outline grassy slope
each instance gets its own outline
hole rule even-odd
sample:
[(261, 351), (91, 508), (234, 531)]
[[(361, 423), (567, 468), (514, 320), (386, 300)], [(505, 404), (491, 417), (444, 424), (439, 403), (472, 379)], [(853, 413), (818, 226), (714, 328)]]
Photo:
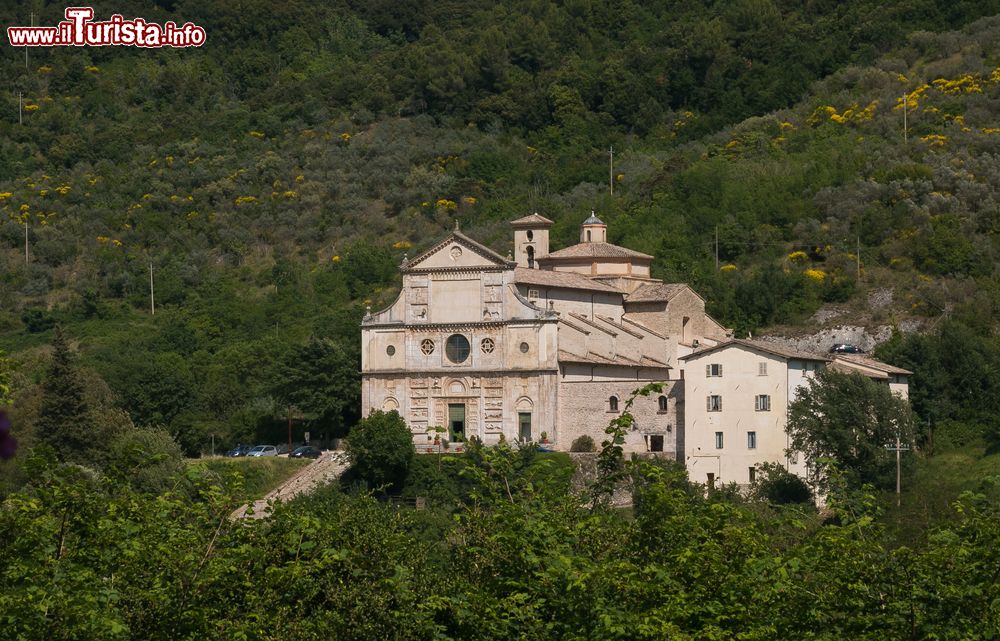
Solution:
[(996, 500), (1000, 499), (1000, 453), (987, 453), (981, 445), (971, 445), (962, 448), (944, 452), (929, 457), (917, 456), (914, 478), (904, 481), (901, 506), (898, 510), (895, 506), (895, 494), (888, 493), (883, 496), (883, 502), (886, 506), (885, 522), (891, 535), (901, 543), (910, 545), (922, 543), (931, 529), (957, 520), (958, 514), (954, 508), (955, 501), (964, 492), (984, 493)]
[(241, 475), (243, 487), (240, 498), (247, 499), (261, 498), (311, 462), (303, 459), (289, 459), (286, 455), (277, 457), (245, 458), (222, 458), (189, 460), (189, 465), (202, 467), (225, 478), (235, 474)]

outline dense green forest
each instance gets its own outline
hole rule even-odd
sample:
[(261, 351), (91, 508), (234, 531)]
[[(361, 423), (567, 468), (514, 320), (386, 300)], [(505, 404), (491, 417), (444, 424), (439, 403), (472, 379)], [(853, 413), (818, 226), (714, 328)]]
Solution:
[[(343, 434), (357, 418), (357, 323), (366, 305), (383, 305), (395, 295), (398, 261), (440, 237), (457, 217), (466, 231), (506, 254), (511, 239), (505, 221), (536, 210), (555, 220), (554, 243), (571, 243), (581, 218), (593, 208), (610, 224), (611, 240), (656, 255), (655, 276), (690, 283), (709, 300), (709, 311), (742, 334), (778, 325), (792, 332), (823, 304), (840, 305), (857, 324), (913, 324), (932, 336), (953, 320), (976, 350), (994, 353), (1000, 129), (1000, 54), (996, 2), (867, 2), (604, 3), (581, 1), (559, 3), (120, 2), (95, 6), (97, 17), (118, 13), (204, 25), (209, 42), (201, 49), (57, 48), (11, 51), (0, 62), (11, 87), (0, 98), (0, 346), (12, 361), (10, 389), (23, 439), (30, 443), (53, 325), (61, 322), (88, 375), (92, 405), (120, 408), (134, 425), (166, 427), (192, 454), (217, 442), (275, 438), (291, 405), (300, 411), (299, 428), (330, 436)], [(63, 7), (36, 2), (0, 9), (2, 24), (56, 24)], [(976, 386), (995, 391), (993, 368), (972, 365)], [(868, 293), (889, 289), (893, 294), (889, 307), (868, 308)], [(964, 419), (965, 408), (935, 408), (935, 419)], [(608, 193), (608, 149), (615, 146), (614, 195)], [(153, 272), (157, 313), (150, 312), (149, 273)], [(905, 137), (901, 101), (908, 94)], [(917, 387), (931, 381), (918, 367)]]

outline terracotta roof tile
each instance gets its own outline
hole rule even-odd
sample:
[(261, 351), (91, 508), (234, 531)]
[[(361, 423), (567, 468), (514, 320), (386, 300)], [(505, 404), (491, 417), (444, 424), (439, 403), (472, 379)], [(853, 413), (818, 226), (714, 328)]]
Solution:
[(621, 291), (611, 286), (588, 278), (580, 274), (572, 272), (560, 272), (548, 270), (530, 269), (517, 266), (514, 273), (514, 282), (518, 284), (581, 290), (624, 294)]
[(783, 358), (827, 362), (832, 360), (825, 356), (792, 349), (770, 342), (741, 339), (732, 339), (697, 351), (681, 357), (681, 361), (734, 345), (741, 346), (778, 356)]
[(550, 259), (573, 258), (631, 258), (652, 259), (653, 256), (633, 250), (608, 243), (596, 242), (584, 242), (556, 251), (539, 258), (540, 262)]
[(555, 223), (553, 221), (542, 216), (536, 212), (529, 215), (510, 222), (511, 226), (544, 225), (549, 227)]
[(688, 285), (676, 283), (647, 283), (642, 285), (627, 297), (626, 302), (667, 302)]
[(832, 355), (834, 362), (841, 361), (852, 363), (881, 371), (890, 374), (913, 375), (911, 371), (888, 364), (865, 356), (854, 354), (845, 354), (840, 353)]

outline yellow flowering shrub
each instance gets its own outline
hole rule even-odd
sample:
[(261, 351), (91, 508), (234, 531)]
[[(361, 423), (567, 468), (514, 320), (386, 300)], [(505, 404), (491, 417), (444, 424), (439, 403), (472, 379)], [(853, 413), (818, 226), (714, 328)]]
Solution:
[(469, 196), (467, 196), (462, 198), (462, 203), (468, 205), (472, 205), (476, 204), (477, 200), (475, 197)]
[(392, 245), (393, 248), (399, 250), (403, 250), (411, 248), (412, 244), (409, 241), (403, 240), (402, 241), (398, 241)]
[(121, 241), (117, 239), (112, 239), (111, 244), (115, 247), (122, 247), (123, 245), (122, 241)]
[(813, 268), (814, 269), (808, 269), (804, 271), (804, 275), (811, 280), (818, 283), (822, 283), (826, 277), (826, 273), (821, 270)]
[[(920, 100), (926, 97), (926, 92), (930, 89), (930, 85), (924, 84), (905, 94), (906, 102), (906, 107), (907, 111), (916, 110), (919, 106)], [(898, 98), (894, 109), (899, 110), (903, 109), (904, 103), (904, 97)]]
[(340, 134), (340, 138), (344, 141), (349, 141), (352, 137), (351, 133), (345, 132)]
[(436, 201), (435, 206), (441, 208), (448, 210), (453, 210), (457, 208), (457, 204), (453, 201), (445, 198), (441, 198)]
[(0, 201), (2, 201), (12, 197), (13, 193), (11, 192), (0, 192)]
[(261, 139), (265, 137), (265, 133), (258, 131), (253, 131), (253, 130), (249, 132), (249, 135), (256, 138)]
[(28, 104), (24, 106), (24, 111), (28, 112), (32, 112), (36, 111), (40, 108), (39, 105), (35, 104)]
[(283, 197), (287, 199), (292, 199), (296, 198), (298, 194), (297, 193), (296, 191), (289, 190), (282, 193)]
[(241, 196), (236, 198), (234, 202), (237, 205), (250, 204), (258, 202), (256, 196)]
[(795, 262), (799, 262), (807, 260), (808, 256), (804, 251), (799, 250), (791, 252), (787, 256), (787, 260)]
[(948, 95), (955, 95), (965, 93), (982, 93), (981, 80), (978, 75), (964, 74), (958, 78), (951, 80), (942, 78), (936, 79), (931, 83), (940, 91)]
[(332, 256), (331, 260), (333, 263), (337, 263), (341, 262), (341, 258), (339, 255), (336, 255)]
[(737, 270), (737, 269), (736, 265), (732, 264), (727, 264), (720, 267), (720, 271), (723, 272), (732, 272)]
[(946, 136), (935, 134), (929, 134), (920, 138), (921, 141), (926, 143), (931, 146), (936, 147), (942, 147), (946, 144), (947, 140)]
[(92, 65), (90, 65), (85, 67), (85, 71), (89, 73), (99, 73), (100, 71), (99, 67)]
[(71, 189), (70, 185), (62, 185), (60, 186), (55, 188), (55, 191), (59, 193), (60, 195), (64, 195), (68, 193)]
[(51, 66), (47, 65), (43, 65), (37, 69), (38, 73), (46, 74), (51, 73), (52, 69), (53, 70)]
[(302, 175), (297, 175), (295, 178), (295, 182), (300, 183), (302, 183), (304, 180), (304, 176)]

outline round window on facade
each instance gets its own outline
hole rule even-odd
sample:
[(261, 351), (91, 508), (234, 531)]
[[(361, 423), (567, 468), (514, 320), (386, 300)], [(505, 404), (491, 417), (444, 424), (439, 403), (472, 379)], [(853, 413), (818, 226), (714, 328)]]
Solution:
[(529, 347), (528, 343), (524, 342), (522, 342), (519, 348), (522, 353), (526, 353), (529, 351)]
[(470, 344), (468, 340), (464, 335), (458, 334), (454, 334), (447, 339), (446, 346), (446, 354), (449, 360), (454, 363), (461, 363), (468, 359), (470, 352)]
[(485, 354), (490, 354), (494, 351), (495, 347), (495, 342), (490, 338), (484, 338), (481, 342), (481, 351)]
[(424, 355), (429, 355), (433, 353), (435, 348), (434, 342), (430, 339), (424, 339), (421, 343), (421, 350)]
[(386, 354), (390, 357), (394, 355), (396, 350), (394, 346), (390, 345), (386, 347)]

